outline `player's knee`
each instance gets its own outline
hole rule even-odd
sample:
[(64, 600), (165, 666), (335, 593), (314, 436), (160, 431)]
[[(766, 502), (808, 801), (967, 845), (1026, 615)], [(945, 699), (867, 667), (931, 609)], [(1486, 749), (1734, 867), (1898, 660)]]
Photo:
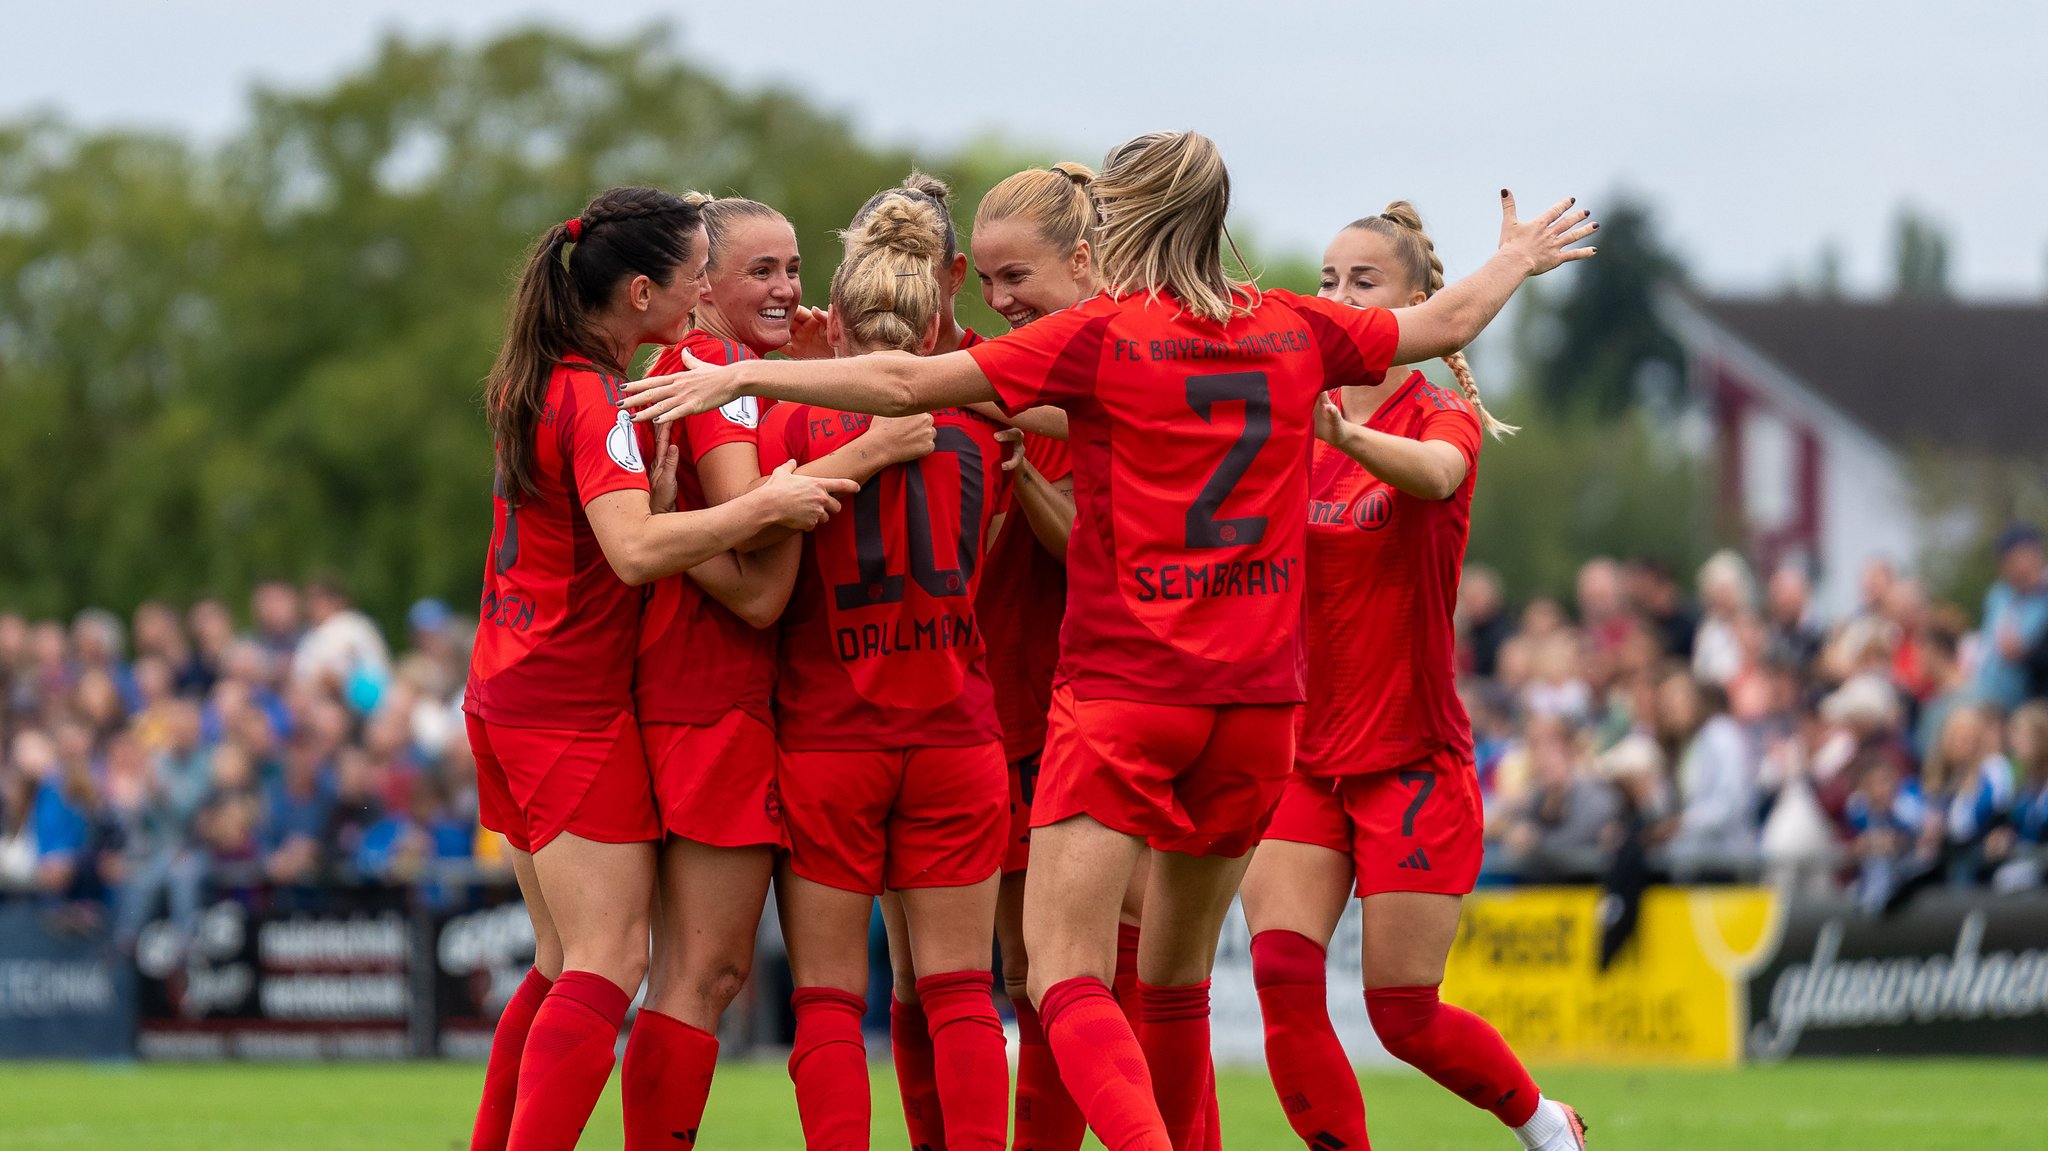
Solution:
[(713, 1014), (722, 1013), (741, 992), (750, 974), (750, 964), (727, 959), (716, 962), (695, 980), (696, 993)]
[(1407, 1059), (1413, 1043), (1434, 1019), (1440, 1005), (1438, 987), (1434, 985), (1371, 988), (1364, 992), (1368, 1016), (1377, 1036), (1389, 1052), (1399, 1058)]

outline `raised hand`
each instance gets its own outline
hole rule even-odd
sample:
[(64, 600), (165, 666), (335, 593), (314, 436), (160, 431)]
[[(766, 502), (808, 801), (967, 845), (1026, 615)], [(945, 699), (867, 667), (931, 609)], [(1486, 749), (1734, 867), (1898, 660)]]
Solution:
[(807, 477), (796, 473), (794, 461), (786, 461), (771, 473), (766, 482), (748, 494), (766, 502), (777, 524), (798, 531), (809, 531), (842, 509), (836, 496), (850, 495), (859, 490), (859, 484), (849, 479)]
[(790, 317), (791, 339), (781, 350), (791, 359), (831, 359), (835, 355), (828, 336), (828, 313), (826, 309), (798, 305), (793, 307)]
[(1539, 275), (1567, 262), (1588, 258), (1596, 253), (1596, 247), (1570, 248), (1572, 244), (1591, 236), (1600, 225), (1589, 220), (1590, 211), (1586, 209), (1573, 210), (1575, 197), (1562, 200), (1533, 220), (1522, 221), (1517, 218), (1515, 199), (1510, 190), (1501, 189), (1503, 218), (1499, 248), (1526, 258), (1530, 263), (1530, 276)]
[(651, 509), (657, 513), (673, 511), (677, 509), (680, 447), (673, 442), (671, 425), (663, 423), (655, 426), (653, 460), (649, 473)]
[(741, 395), (734, 380), (735, 365), (708, 365), (685, 349), (681, 353), (685, 371), (631, 381), (626, 386), (624, 403), (627, 408), (636, 409), (634, 419), (639, 422), (654, 421), (663, 423), (717, 409)]
[(923, 458), (936, 449), (936, 430), (934, 417), (927, 412), (901, 417), (875, 417), (860, 440), (891, 463), (907, 463)]

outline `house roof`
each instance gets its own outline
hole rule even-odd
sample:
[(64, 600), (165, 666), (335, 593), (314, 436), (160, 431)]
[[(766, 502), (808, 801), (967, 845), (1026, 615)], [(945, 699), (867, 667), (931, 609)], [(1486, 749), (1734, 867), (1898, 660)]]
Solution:
[(1896, 445), (1970, 449), (2013, 454), (2048, 450), (2048, 304), (1977, 304), (1946, 300), (1849, 301), (1790, 298), (1746, 299), (1690, 297), (1696, 307), (1880, 437)]

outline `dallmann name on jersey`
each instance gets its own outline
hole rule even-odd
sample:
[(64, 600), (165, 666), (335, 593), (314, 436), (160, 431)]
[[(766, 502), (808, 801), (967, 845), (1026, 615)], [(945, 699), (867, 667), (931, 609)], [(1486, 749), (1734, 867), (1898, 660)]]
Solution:
[(944, 613), (931, 617), (838, 628), (835, 633), (835, 645), (841, 662), (851, 662), (909, 652), (940, 651), (983, 643), (975, 613), (962, 613)]
[(1169, 564), (1157, 567), (1139, 566), (1132, 573), (1138, 586), (1137, 599), (1141, 602), (1196, 599), (1220, 596), (1284, 595), (1292, 593), (1297, 558), (1270, 560), (1230, 561), (1206, 565)]

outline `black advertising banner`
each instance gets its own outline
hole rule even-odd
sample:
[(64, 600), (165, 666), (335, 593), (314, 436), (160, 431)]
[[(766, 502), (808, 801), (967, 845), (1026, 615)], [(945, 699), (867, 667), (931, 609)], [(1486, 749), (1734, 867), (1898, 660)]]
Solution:
[(191, 939), (184, 939), (168, 920), (150, 923), (138, 942), (137, 962), (141, 1016), (136, 1052), (146, 1059), (399, 1059), (413, 1053), (409, 1035), (416, 998), (411, 985), (419, 930), (402, 910), (343, 910), (288, 914), (253, 914), (229, 899), (206, 908)]
[(1889, 1054), (2048, 1055), (2048, 897), (1996, 898), (1977, 893), (1926, 892), (1901, 911), (1879, 920), (1840, 902), (1793, 901), (1786, 910), (1777, 948), (1750, 983), (1749, 1057), (1765, 1062), (1797, 1056)]
[(500, 893), (504, 901), (480, 910), (438, 918), (433, 943), (433, 996), (436, 1027), (432, 1052), (445, 1057), (487, 1059), (497, 1018), (534, 963), (535, 943), (531, 923), (516, 892)]
[(0, 1058), (125, 1058), (132, 1050), (135, 1005), (132, 973), (103, 928), (86, 932), (57, 930), (42, 910), (25, 902), (0, 904)]

